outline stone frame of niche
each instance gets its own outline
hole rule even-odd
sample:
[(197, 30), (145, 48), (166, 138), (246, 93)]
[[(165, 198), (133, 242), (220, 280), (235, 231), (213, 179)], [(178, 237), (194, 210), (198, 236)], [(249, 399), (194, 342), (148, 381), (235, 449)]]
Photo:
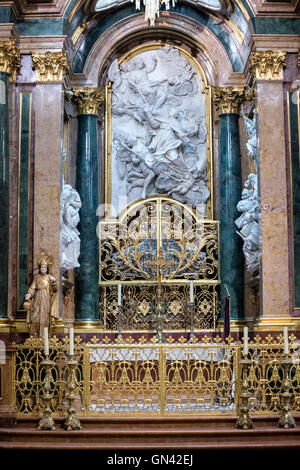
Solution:
[[(214, 220), (214, 172), (213, 135), (212, 88), (208, 83), (206, 76), (200, 64), (191, 54), (181, 47), (176, 45), (172, 41), (160, 42), (153, 42), (155, 41), (142, 44), (131, 49), (119, 58), (119, 64), (123, 63), (144, 52), (160, 49), (166, 45), (171, 45), (178, 50), (181, 54), (192, 66), (198, 74), (202, 83), (203, 89), (202, 93), (205, 93), (205, 120), (207, 131), (206, 145), (207, 167), (207, 187), (210, 193), (210, 196), (207, 202), (207, 214), (204, 219)], [(112, 102), (112, 84), (109, 82), (105, 87), (105, 102), (104, 137), (104, 204), (105, 208), (104, 213), (105, 218), (109, 218), (112, 216), (111, 212), (112, 190), (112, 114), (111, 110)]]

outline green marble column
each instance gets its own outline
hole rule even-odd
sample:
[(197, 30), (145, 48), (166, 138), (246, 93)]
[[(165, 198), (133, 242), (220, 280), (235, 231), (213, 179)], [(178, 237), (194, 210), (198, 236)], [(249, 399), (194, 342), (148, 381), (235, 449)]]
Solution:
[(78, 133), (77, 156), (76, 188), (81, 198), (82, 204), (80, 211), (80, 222), (78, 227), (80, 232), (81, 243), (79, 261), (80, 267), (75, 269), (75, 322), (95, 322), (99, 320), (99, 243), (96, 231), (98, 220), (96, 214), (98, 203), (98, 186), (99, 182), (98, 173), (98, 159), (97, 112), (99, 104), (103, 99), (102, 92), (97, 89), (86, 89), (74, 90), (74, 97), (78, 104)]
[(221, 299), (225, 298), (226, 294), (224, 286), (227, 285), (231, 298), (231, 320), (243, 319), (244, 271), (244, 264), (242, 248), (243, 244), (241, 239), (236, 233), (237, 228), (234, 221), (240, 216), (236, 207), (241, 197), (241, 190), (242, 186), (239, 133), (239, 129), (238, 125), (239, 117), (237, 114), (222, 114), (220, 117), (220, 241), (221, 263)]
[(4, 72), (0, 72), (0, 162), (0, 217), (1, 221), (0, 228), (0, 242), (1, 246), (0, 255), (0, 318), (7, 318), (8, 285), (8, 251), (9, 229), (9, 153), (9, 126), (8, 103), (8, 82), (9, 74)]
[(244, 320), (244, 257), (242, 249), (243, 244), (241, 238), (237, 235), (235, 221), (240, 215), (237, 209), (237, 204), (241, 197), (242, 186), (241, 169), (241, 161), (239, 131), (239, 107), (244, 95), (243, 89), (223, 88), (217, 91), (215, 95), (215, 101), (219, 110), (220, 126), (220, 142), (219, 146), (220, 156), (220, 204), (219, 208), (220, 218), (220, 250), (221, 298), (222, 300), (226, 297), (227, 293), (225, 286), (226, 285), (231, 297), (231, 313), (230, 311), (231, 320)]

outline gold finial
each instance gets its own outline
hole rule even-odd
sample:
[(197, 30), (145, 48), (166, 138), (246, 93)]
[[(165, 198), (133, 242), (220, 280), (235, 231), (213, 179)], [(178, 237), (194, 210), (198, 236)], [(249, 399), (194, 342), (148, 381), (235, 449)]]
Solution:
[(98, 115), (98, 110), (100, 103), (104, 102), (105, 96), (104, 90), (101, 86), (97, 88), (73, 88), (73, 98), (77, 105), (78, 109), (78, 114), (93, 114)]
[(19, 49), (15, 46), (15, 40), (10, 40), (6, 41), (0, 41), (0, 72), (5, 72), (11, 75), (11, 80), (16, 80), (16, 71), (20, 66), (20, 53)]
[(241, 104), (246, 98), (245, 91), (245, 87), (215, 87), (215, 90), (213, 98), (216, 108), (219, 114), (232, 113), (239, 114)]
[(251, 53), (250, 58), (249, 68), (253, 75), (256, 80), (283, 80), (283, 69), (285, 65), (286, 51), (276, 51), (268, 50), (266, 51), (256, 51)]
[(55, 82), (59, 82), (63, 81), (68, 70), (70, 66), (66, 51), (62, 51), (60, 52), (54, 52), (32, 53), (33, 68), (36, 70), (36, 81)]

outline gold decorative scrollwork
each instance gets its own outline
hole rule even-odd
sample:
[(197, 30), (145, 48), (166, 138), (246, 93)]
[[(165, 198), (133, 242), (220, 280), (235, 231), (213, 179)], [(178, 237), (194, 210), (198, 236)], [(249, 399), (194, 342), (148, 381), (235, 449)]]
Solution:
[(218, 222), (198, 219), (192, 209), (175, 201), (162, 197), (148, 199), (130, 207), (126, 213), (121, 216), (119, 221), (113, 220), (104, 221), (100, 225), (100, 253), (101, 257), (100, 270), (100, 283), (109, 282), (137, 280), (157, 281), (157, 268), (149, 264), (157, 258), (161, 248), (164, 257), (171, 265), (163, 267), (162, 280), (188, 279), (192, 278), (200, 281), (219, 282), (218, 239)]
[[(121, 317), (121, 323), (124, 330), (149, 331), (155, 331), (157, 324), (157, 319), (155, 313), (155, 300), (157, 296), (158, 287), (154, 284), (147, 285), (135, 284), (123, 284), (123, 296), (124, 298), (123, 307), (120, 313)], [(188, 285), (183, 285), (169, 284), (162, 287), (162, 296), (164, 300), (164, 312), (163, 328), (167, 331), (171, 331), (180, 329), (185, 330), (189, 330), (190, 326), (189, 303), (189, 289)], [(216, 325), (218, 310), (218, 295), (217, 286), (213, 284), (211, 285), (202, 284), (194, 286), (194, 300), (195, 304), (194, 325), (195, 329), (214, 329)], [(106, 285), (101, 289), (100, 306), (101, 318), (106, 330), (118, 330), (118, 326), (119, 312), (117, 302), (117, 286)]]

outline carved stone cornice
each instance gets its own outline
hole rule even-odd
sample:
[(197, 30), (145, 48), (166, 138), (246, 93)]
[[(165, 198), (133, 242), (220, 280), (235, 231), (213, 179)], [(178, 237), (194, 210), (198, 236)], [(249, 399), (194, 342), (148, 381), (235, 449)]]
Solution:
[(72, 88), (73, 95), (73, 99), (77, 105), (78, 114), (93, 114), (98, 115), (98, 109), (100, 104), (104, 102), (105, 96), (104, 88), (100, 87), (96, 88)]
[(36, 71), (36, 80), (44, 82), (60, 82), (64, 81), (65, 76), (70, 66), (66, 51), (62, 51), (60, 52), (48, 52), (32, 53), (32, 57), (33, 67)]
[(6, 41), (0, 41), (0, 72), (5, 72), (11, 75), (11, 80), (15, 80), (17, 68), (21, 67), (20, 66), (20, 53), (19, 49), (15, 46), (15, 40), (10, 40)]
[(18, 19), (24, 18), (28, 19), (33, 18), (40, 18), (49, 17), (47, 18), (63, 17), (71, 1), (72, 0), (15, 0), (12, 2), (8, 2), (12, 4), (12, 8), (15, 15)]
[(215, 87), (214, 91), (213, 100), (217, 110), (218, 114), (224, 114), (228, 113), (239, 114), (241, 105), (244, 100), (247, 99), (246, 91), (244, 87)]
[(252, 52), (250, 56), (249, 69), (252, 74), (256, 80), (283, 80), (283, 69), (285, 65), (286, 51), (279, 51), (267, 50), (265, 51), (256, 51)]

